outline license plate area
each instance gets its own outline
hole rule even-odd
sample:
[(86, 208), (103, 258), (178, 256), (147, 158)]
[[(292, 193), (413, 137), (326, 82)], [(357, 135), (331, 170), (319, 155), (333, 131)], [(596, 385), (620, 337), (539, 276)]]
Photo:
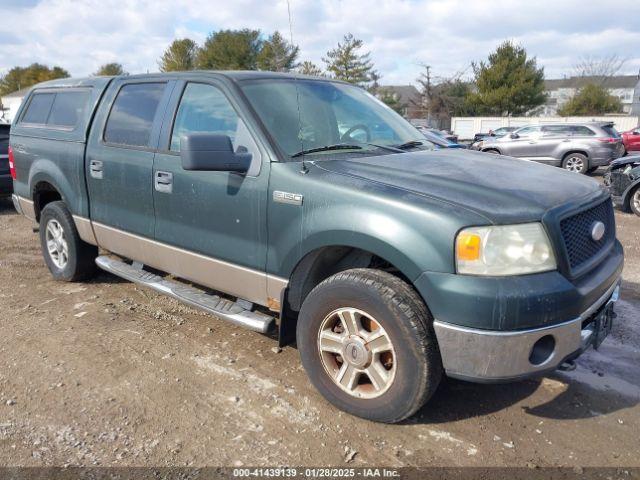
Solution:
[(610, 334), (615, 316), (613, 309), (613, 303), (607, 303), (599, 312), (595, 314), (593, 324), (593, 347), (597, 350), (600, 346), (606, 337)]

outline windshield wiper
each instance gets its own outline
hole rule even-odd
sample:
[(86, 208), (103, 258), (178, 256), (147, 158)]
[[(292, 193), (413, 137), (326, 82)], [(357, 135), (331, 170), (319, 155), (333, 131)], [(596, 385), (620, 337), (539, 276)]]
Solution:
[(413, 140), (401, 144), (399, 145), (394, 145), (394, 147), (401, 150), (405, 150), (409, 148), (413, 148), (424, 145), (424, 142), (417, 140)]
[(303, 155), (327, 151), (338, 150), (362, 150), (362, 147), (358, 145), (345, 144), (337, 144), (320, 147), (304, 150), (295, 153), (290, 157), (293, 158), (298, 157)]

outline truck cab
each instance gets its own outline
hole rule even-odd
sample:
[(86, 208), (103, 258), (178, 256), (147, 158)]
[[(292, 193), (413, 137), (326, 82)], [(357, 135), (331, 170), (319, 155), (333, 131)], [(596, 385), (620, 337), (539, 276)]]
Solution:
[(79, 281), (94, 275), (97, 267), (208, 311), (217, 317), (264, 334), (277, 331), (280, 345), (296, 344), (312, 383), (330, 402), (349, 413), (382, 422), (397, 422), (413, 414), (432, 396), (443, 374), (476, 382), (510, 381), (567, 366), (587, 348), (599, 346), (610, 330), (623, 261), (609, 194), (593, 180), (534, 163), (463, 150), (435, 150), (414, 127), (361, 88), (334, 80), (267, 72), (191, 72), (58, 80), (36, 85), (22, 104), (11, 133), (15, 208), (38, 224), (44, 258), (53, 276), (62, 281)]

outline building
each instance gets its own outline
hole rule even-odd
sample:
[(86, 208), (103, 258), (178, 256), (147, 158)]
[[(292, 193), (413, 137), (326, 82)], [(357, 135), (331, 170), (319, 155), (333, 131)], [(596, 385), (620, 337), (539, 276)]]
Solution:
[(28, 87), (0, 97), (0, 121), (11, 123), (25, 95), (27, 94), (31, 87)]
[[(405, 118), (411, 119), (424, 118), (424, 110), (421, 106), (422, 99), (420, 93), (416, 87), (412, 85), (389, 85), (387, 86), (380, 86), (379, 92), (384, 92), (384, 95), (391, 95), (397, 103), (399, 111)], [(382, 93), (378, 93), (379, 98), (383, 97)]]
[(558, 110), (578, 92), (580, 88), (588, 83), (593, 83), (605, 87), (611, 95), (618, 97), (622, 103), (623, 113), (630, 115), (640, 115), (640, 74), (636, 75), (623, 75), (608, 77), (572, 77), (561, 79), (553, 79), (545, 80), (545, 88), (547, 96), (547, 100), (544, 105), (535, 110), (535, 114), (541, 116), (556, 116)]

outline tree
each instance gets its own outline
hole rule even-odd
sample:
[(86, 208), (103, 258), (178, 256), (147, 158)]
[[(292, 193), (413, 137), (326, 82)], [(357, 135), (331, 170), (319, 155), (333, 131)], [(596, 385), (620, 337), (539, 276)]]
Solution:
[(616, 54), (612, 54), (604, 57), (591, 56), (587, 55), (580, 58), (578, 62), (574, 65), (574, 69), (576, 76), (583, 77), (599, 77), (599, 83), (604, 83), (609, 78), (617, 74), (622, 68), (626, 62), (626, 59), (621, 58)]
[(299, 54), (299, 46), (290, 44), (277, 30), (267, 40), (263, 42), (262, 47), (257, 57), (257, 67), (261, 70), (281, 72), (289, 72), (297, 66), (296, 60)]
[(466, 70), (459, 71), (450, 77), (434, 76), (429, 65), (423, 65), (423, 71), (417, 80), (421, 97), (419, 102), (415, 102), (417, 107), (422, 109), (429, 125), (437, 125), (441, 127), (449, 124), (452, 116), (474, 115), (474, 107), (468, 102), (471, 94), (471, 86), (469, 82), (462, 80)]
[(122, 64), (113, 62), (115, 63), (108, 63), (101, 66), (93, 75), (96, 76), (109, 76), (128, 75), (128, 73), (124, 71)]
[(363, 45), (363, 41), (354, 37), (351, 32), (343, 37), (343, 43), (338, 43), (337, 47), (327, 52), (326, 56), (322, 59), (326, 66), (327, 71), (335, 78), (341, 80), (361, 86), (367, 86), (371, 81), (371, 73), (373, 70), (373, 63), (370, 58), (370, 52), (360, 54), (359, 51)]
[(558, 114), (562, 116), (572, 116), (601, 115), (609, 113), (619, 113), (622, 109), (622, 104), (618, 98), (608, 93), (606, 89), (600, 85), (589, 83), (582, 87), (575, 96), (566, 103), (558, 110)]
[(317, 65), (310, 61), (303, 61), (297, 69), (297, 72), (304, 75), (317, 76), (324, 76), (324, 73), (321, 68), (317, 66)]
[(243, 29), (241, 30), (223, 30), (210, 34), (203, 46), (199, 51), (197, 57), (197, 64), (198, 68), (206, 69), (225, 70), (253, 70), (257, 69), (257, 58), (262, 46), (259, 30)]
[(407, 105), (401, 103), (399, 99), (397, 94), (391, 89), (387, 87), (379, 87), (377, 90), (377, 96), (380, 100), (399, 114), (404, 115)]
[(161, 72), (180, 71), (186, 71), (195, 69), (198, 52), (198, 46), (193, 40), (186, 38), (184, 39), (176, 39), (171, 44), (164, 52), (158, 63)]
[(525, 49), (507, 41), (497, 47), (496, 51), (490, 54), (487, 63), (472, 64), (474, 72), (477, 91), (469, 96), (470, 103), (482, 114), (503, 115), (521, 115), (545, 102), (544, 86), (544, 68), (538, 68), (536, 58), (528, 58)]
[(26, 67), (14, 67), (6, 74), (0, 78), (0, 95), (4, 95), (18, 90), (23, 89), (44, 81), (60, 78), (66, 78), (70, 76), (68, 72), (62, 68), (57, 66), (50, 68), (48, 66), (36, 63), (34, 63)]

